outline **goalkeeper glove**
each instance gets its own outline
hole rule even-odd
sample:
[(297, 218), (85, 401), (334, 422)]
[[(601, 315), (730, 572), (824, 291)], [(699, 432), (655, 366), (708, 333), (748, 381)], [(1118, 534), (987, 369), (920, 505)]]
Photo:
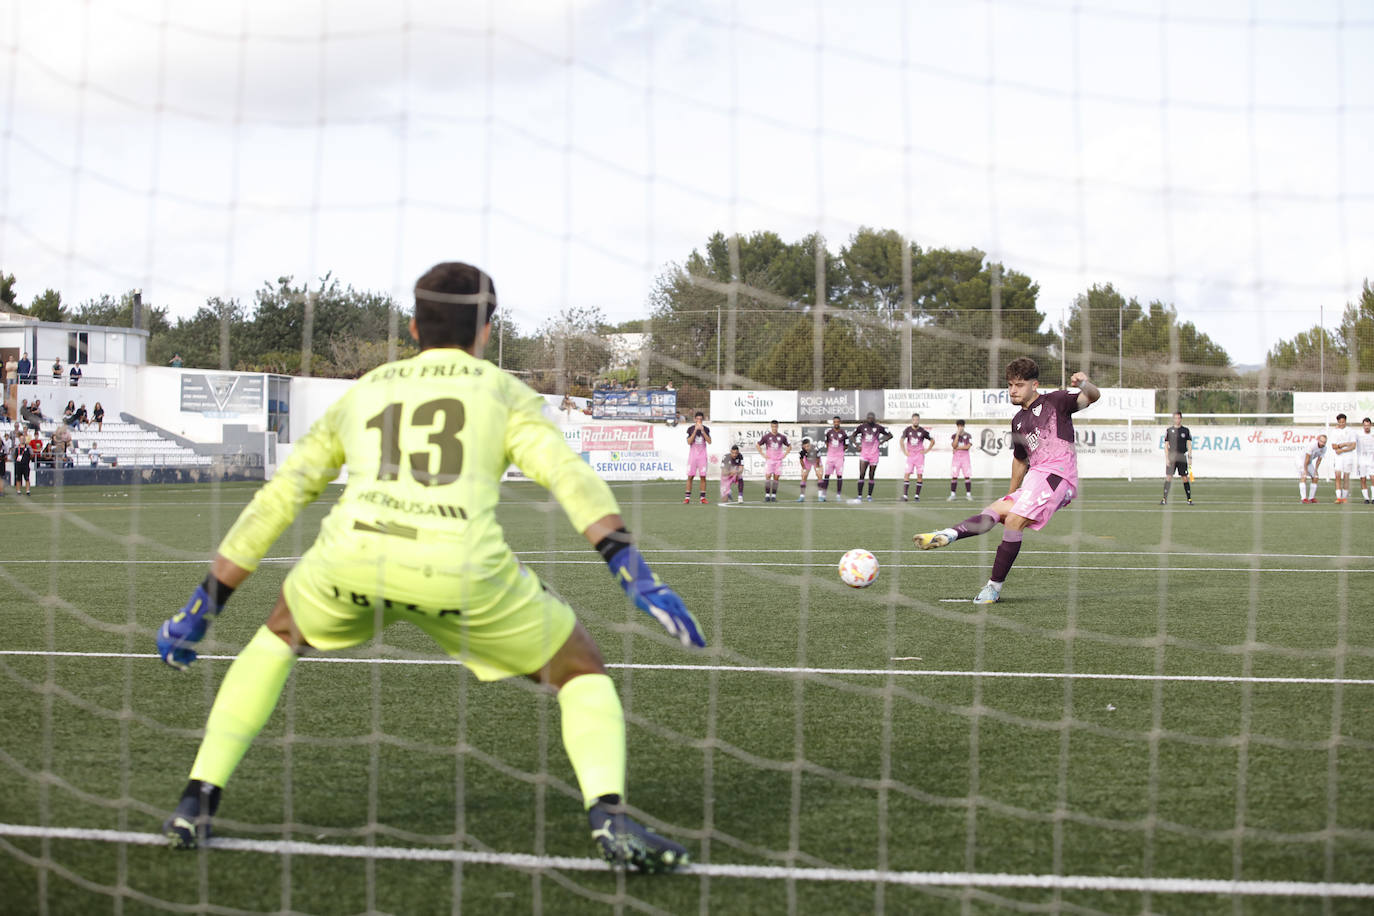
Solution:
[(185, 672), (198, 655), (192, 647), (203, 639), (208, 629), (210, 621), (219, 614), (234, 590), (208, 574), (181, 610), (164, 622), (158, 633), (157, 644), (159, 657), (168, 665)]
[(597, 550), (606, 561), (613, 575), (637, 608), (653, 617), (685, 646), (703, 647), (705, 643), (699, 624), (678, 595), (668, 587), (653, 573), (637, 548), (629, 541), (626, 529), (621, 529), (614, 534), (602, 539), (597, 545)]

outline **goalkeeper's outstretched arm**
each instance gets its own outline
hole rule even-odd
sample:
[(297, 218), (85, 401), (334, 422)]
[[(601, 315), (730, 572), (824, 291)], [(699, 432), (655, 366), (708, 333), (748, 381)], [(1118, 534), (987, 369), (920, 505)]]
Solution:
[(184, 672), (197, 657), (195, 646), (203, 639), (212, 620), (220, 613), (235, 589), (254, 571), (265, 553), (305, 506), (314, 501), (326, 485), (336, 477), (343, 462), (343, 447), (332, 430), (332, 408), (297, 444), (290, 457), (244, 509), (221, 543), (206, 576), (183, 607), (161, 625), (156, 640), (159, 657), (167, 664)]

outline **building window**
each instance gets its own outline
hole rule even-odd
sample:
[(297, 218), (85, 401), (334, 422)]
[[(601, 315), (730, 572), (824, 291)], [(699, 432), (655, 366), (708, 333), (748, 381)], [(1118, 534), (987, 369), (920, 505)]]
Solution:
[(68, 364), (87, 364), (89, 360), (89, 339), (88, 332), (68, 332), (68, 353), (67, 360)]
[(290, 377), (270, 375), (268, 379), (267, 422), (267, 431), (276, 433), (276, 441), (283, 443), (290, 443), (289, 413), (290, 409)]

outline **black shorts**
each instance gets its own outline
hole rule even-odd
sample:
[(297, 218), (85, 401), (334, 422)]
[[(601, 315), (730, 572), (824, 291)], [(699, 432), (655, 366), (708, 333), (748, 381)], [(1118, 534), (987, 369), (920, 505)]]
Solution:
[(1186, 458), (1178, 458), (1166, 464), (1166, 476), (1170, 476), (1176, 474), (1187, 477), (1189, 465)]
[(29, 481), (30, 477), (30, 465), (16, 463), (15, 467), (14, 476), (15, 483), (18, 483), (20, 480)]

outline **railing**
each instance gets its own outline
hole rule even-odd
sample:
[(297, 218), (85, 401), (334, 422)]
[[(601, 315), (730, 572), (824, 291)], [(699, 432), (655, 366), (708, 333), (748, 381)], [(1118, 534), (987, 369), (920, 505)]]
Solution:
[(109, 389), (118, 387), (119, 379), (100, 376), (83, 374), (77, 384), (72, 384), (70, 378), (65, 375), (61, 379), (39, 374), (31, 374), (28, 379), (17, 381), (9, 378), (5, 380), (6, 389), (14, 385), (25, 385), (30, 386)]

